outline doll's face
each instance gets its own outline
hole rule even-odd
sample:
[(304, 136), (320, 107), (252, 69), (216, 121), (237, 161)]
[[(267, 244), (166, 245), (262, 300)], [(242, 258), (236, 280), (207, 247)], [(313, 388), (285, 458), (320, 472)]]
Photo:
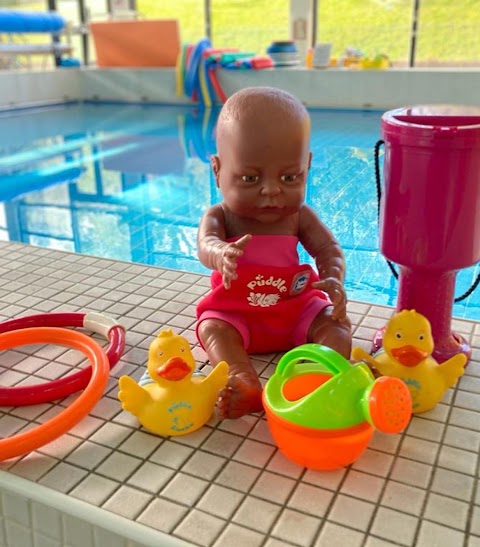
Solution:
[(309, 147), (309, 121), (305, 119), (272, 118), (270, 112), (259, 112), (258, 118), (230, 123), (227, 128), (223, 128), (218, 141), (218, 156), (212, 157), (212, 164), (218, 186), (222, 194), (225, 205), (234, 214), (241, 218), (266, 223), (274, 223), (298, 211), (304, 201), (306, 182), (311, 159)]

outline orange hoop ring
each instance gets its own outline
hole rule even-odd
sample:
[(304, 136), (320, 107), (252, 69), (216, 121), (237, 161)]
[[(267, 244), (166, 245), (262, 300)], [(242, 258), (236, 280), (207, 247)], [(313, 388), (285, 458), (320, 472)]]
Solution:
[(39, 343), (48, 343), (62, 345), (81, 351), (90, 360), (92, 367), (92, 374), (90, 380), (85, 389), (80, 395), (70, 406), (47, 422), (25, 432), (0, 440), (0, 461), (26, 454), (52, 441), (69, 430), (88, 414), (103, 394), (108, 380), (110, 367), (106, 354), (95, 340), (79, 332), (61, 328), (47, 327), (36, 327), (7, 332), (0, 335), (0, 351), (23, 345)]

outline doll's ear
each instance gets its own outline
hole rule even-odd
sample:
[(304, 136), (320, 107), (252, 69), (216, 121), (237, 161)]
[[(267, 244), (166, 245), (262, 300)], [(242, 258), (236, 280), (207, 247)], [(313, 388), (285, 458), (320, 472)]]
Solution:
[(220, 161), (218, 155), (212, 155), (211, 158), (211, 163), (213, 171), (215, 176), (217, 187), (219, 186), (218, 177), (219, 177), (220, 165)]

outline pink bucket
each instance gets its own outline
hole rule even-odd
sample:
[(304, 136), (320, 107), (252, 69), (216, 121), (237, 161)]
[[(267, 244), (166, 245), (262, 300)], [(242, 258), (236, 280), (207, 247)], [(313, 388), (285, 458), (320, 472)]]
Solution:
[[(404, 309), (415, 309), (430, 320), (435, 344), (434, 356), (441, 362), (461, 351), (470, 356), (471, 350), (467, 342), (459, 335), (451, 332), (451, 319), (453, 307), (456, 271), (474, 264), (480, 260), (480, 108), (448, 105), (428, 105), (403, 108), (386, 112), (382, 117), (382, 135), (385, 143), (384, 186), (380, 211), (380, 249), (386, 258), (400, 265), (397, 311)], [(380, 330), (374, 339), (373, 350), (380, 346), (383, 334)]]
[(439, 106), (403, 108), (385, 113), (382, 118), (382, 134), (385, 145), (384, 177), (385, 183), (380, 221), (380, 250), (389, 259), (404, 266), (441, 270), (455, 270), (473, 265), (480, 259), (480, 108), (448, 106)]

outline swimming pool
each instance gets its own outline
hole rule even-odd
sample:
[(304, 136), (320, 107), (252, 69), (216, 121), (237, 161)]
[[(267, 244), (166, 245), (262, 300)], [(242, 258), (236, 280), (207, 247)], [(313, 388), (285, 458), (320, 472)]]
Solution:
[[(214, 150), (214, 129), (217, 111), (200, 113), (193, 107), (81, 103), (0, 114), (0, 239), (192, 272), (208, 273), (196, 258), (196, 230), (199, 218), (208, 206), (220, 200), (207, 158)], [(378, 248), (377, 233), (377, 202), (374, 178), (373, 147), (378, 138), (381, 112), (311, 110), (313, 160), (306, 199), (338, 238), (344, 250), (347, 264), (346, 288), (350, 299), (388, 305), (395, 305), (397, 284)], [(459, 317), (480, 320), (480, 287), (469, 298), (454, 306), (454, 314)], [(457, 294), (461, 294), (469, 287), (478, 269), (478, 265), (458, 273)], [(310, 261), (309, 257), (302, 253), (302, 260)]]

